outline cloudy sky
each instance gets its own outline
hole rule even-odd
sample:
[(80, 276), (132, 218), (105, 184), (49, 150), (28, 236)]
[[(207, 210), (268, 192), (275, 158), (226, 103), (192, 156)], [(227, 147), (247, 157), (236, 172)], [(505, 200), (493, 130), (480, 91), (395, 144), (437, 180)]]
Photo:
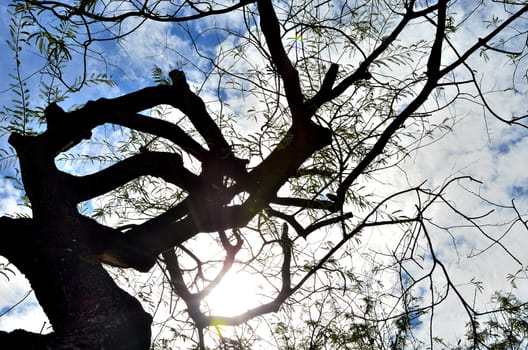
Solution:
[[(514, 289), (507, 281), (507, 274), (521, 269), (528, 264), (528, 256), (525, 251), (528, 241), (528, 230), (519, 222), (507, 229), (515, 218), (515, 212), (507, 208), (498, 209), (489, 203), (512, 206), (512, 199), (521, 215), (528, 211), (528, 182), (525, 159), (528, 152), (528, 130), (520, 127), (509, 127), (495, 119), (479, 105), (474, 97), (468, 95), (434, 118), (441, 120), (448, 115), (456, 120), (452, 130), (444, 134), (438, 132), (433, 139), (424, 139), (423, 143), (428, 145), (410, 154), (398, 168), (387, 172), (376, 186), (379, 196), (427, 181), (426, 187), (439, 188), (454, 176), (469, 175), (481, 182), (461, 181), (448, 189), (449, 198), (459, 209), (477, 216), (494, 211), (483, 219), (487, 232), (496, 237), (508, 232), (501, 241), (505, 248), (495, 245), (445, 206), (433, 206), (428, 213), (439, 224), (458, 227), (448, 232), (440, 230), (433, 235), (438, 254), (445, 263), (454, 282), (466, 296), (484, 310), (492, 293), (497, 290), (508, 291), (528, 300), (528, 284), (522, 279), (518, 281), (518, 288)], [(94, 86), (73, 95), (63, 106), (67, 108), (100, 97), (111, 97), (152, 84), (151, 69), (156, 65), (167, 71), (172, 68), (184, 68), (190, 82), (202, 88), (201, 96), (213, 106), (217, 99), (214, 95), (214, 79), (192, 69), (194, 65), (207, 68), (207, 59), (199, 59), (190, 41), (182, 35), (182, 28), (176, 25), (154, 24), (141, 27), (129, 37), (118, 44), (97, 44), (109, 62), (120, 66), (108, 68), (118, 83), (117, 87)], [(22, 275), (8, 273), (9, 281), (0, 276), (0, 329), (7, 330), (18, 328), (40, 331), (45, 323), (45, 316), (39, 308), (32, 294), (7, 314), (3, 314), (28, 294), (30, 287)], [(498, 54), (490, 53), (487, 62), (477, 55), (472, 61), (476, 66), (485, 91), (513, 88), (512, 77), (515, 67), (506, 63)], [(522, 77), (515, 80), (517, 92), (490, 93), (487, 97), (492, 106), (506, 116), (527, 113), (527, 83)], [(1, 21), (0, 26), (0, 52), (7, 53), (0, 56), (1, 75), (0, 86), (0, 102), (6, 106), (13, 97), (7, 76), (13, 73), (14, 59), (5, 42), (9, 37), (8, 21)], [(485, 16), (503, 16), (499, 8), (492, 11), (482, 11), (471, 18), (453, 38), (453, 42), (461, 49), (473, 43), (488, 30)], [(452, 312), (453, 308), (460, 310), (460, 304), (451, 296), (435, 313), (435, 330), (442, 336), (452, 335), (453, 324), (460, 326), (458, 336), (464, 334), (460, 313)], [(28, 212), (17, 204), (22, 193), (12, 180), (0, 178), (0, 215)], [(35, 105), (40, 103), (37, 97), (38, 74), (31, 76), (40, 69), (38, 53), (24, 48), (23, 74), (28, 77)], [(193, 30), (229, 25), (232, 30), (243, 30), (243, 23), (237, 13), (212, 19), (200, 21)], [(225, 46), (236, 44), (236, 38), (220, 33), (206, 38), (210, 55), (221, 53), (220, 43)], [(255, 106), (256, 101), (248, 96), (246, 99), (229, 99), (232, 112), (245, 111)], [(382, 247), (390, 238), (390, 233), (386, 232), (370, 242), (374, 247)], [(429, 36), (427, 32), (421, 32), (416, 28), (406, 34), (405, 41)], [(474, 288), (467, 283), (473, 279), (483, 282), (483, 291), (474, 295)], [(90, 61), (89, 69), (100, 72), (106, 69), (100, 61)], [(250, 69), (250, 62), (261, 62), (259, 57), (250, 57), (244, 65), (236, 66), (238, 70)], [(461, 18), (467, 9), (456, 7), (456, 17)], [(2, 175), (13, 175), (12, 169), (1, 168)], [(5, 135), (0, 141), (0, 148), (8, 148)], [(409, 266), (410, 271), (420, 274), (418, 267)], [(0, 10), (6, 13), (6, 6), (2, 3)], [(245, 120), (240, 128), (250, 127)], [(447, 52), (447, 59), (454, 57), (452, 52)]]

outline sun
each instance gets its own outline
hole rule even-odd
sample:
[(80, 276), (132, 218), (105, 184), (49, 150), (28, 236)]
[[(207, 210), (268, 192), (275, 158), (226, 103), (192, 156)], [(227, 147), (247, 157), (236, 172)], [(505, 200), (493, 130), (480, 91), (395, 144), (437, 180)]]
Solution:
[(250, 309), (258, 306), (262, 290), (256, 277), (246, 272), (229, 272), (224, 277), (220, 283), (204, 300), (210, 310), (211, 314), (221, 316), (235, 316), (241, 314)]

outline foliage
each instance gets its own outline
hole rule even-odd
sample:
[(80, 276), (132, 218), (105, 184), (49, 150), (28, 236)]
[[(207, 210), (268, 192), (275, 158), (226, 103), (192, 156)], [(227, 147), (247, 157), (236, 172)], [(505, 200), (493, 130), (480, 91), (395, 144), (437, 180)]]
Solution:
[[(526, 218), (514, 203), (498, 206), (479, 195), (480, 181), (467, 174), (449, 176), (440, 185), (410, 178), (404, 163), (455, 129), (467, 99), (486, 112), (486, 122), (499, 121), (520, 128), (527, 128), (521, 107), (503, 111), (492, 103), (494, 94), (516, 94), (526, 87), (526, 5), (507, 1), (484, 1), (469, 5), (446, 1), (314, 1), (272, 2), (267, 0), (230, 2), (120, 1), (92, 0), (68, 1), (12, 0), (8, 44), (15, 62), (8, 87), (13, 99), (0, 111), (1, 135), (38, 136), (52, 128), (45, 106), (71, 103), (69, 117), (81, 115), (94, 106), (103, 106), (102, 114), (121, 106), (118, 98), (85, 103), (88, 99), (100, 97), (100, 86), (136, 91), (147, 80), (161, 89), (180, 88), (177, 102), (149, 105), (146, 95), (144, 108), (108, 118), (55, 157), (59, 169), (79, 177), (137, 158), (170, 154), (181, 160), (176, 172), (200, 182), (201, 188), (147, 172), (78, 204), (80, 213), (126, 236), (151, 227), (180, 225), (200, 210), (199, 230), (180, 233), (190, 237), (162, 249), (152, 248), (157, 260), (147, 274), (132, 264), (109, 269), (114, 279), (139, 299), (154, 319), (153, 348), (165, 349), (184, 344), (198, 348), (243, 349), (262, 344), (285, 349), (417, 349), (438, 344), (449, 347), (450, 341), (423, 331), (435, 318), (435, 309), (452, 295), (468, 321), (468, 334), (458, 347), (519, 348), (526, 345), (526, 306), (511, 294), (495, 294), (496, 309), (483, 313), (470, 302), (444, 260), (443, 246), (448, 239), (454, 251), (466, 234), (453, 233), (463, 227), (522, 265), (502, 240), (514, 225), (526, 227)], [(236, 315), (218, 315), (209, 299), (231, 270), (259, 287), (258, 305)], [(510, 222), (490, 225), (492, 209), (484, 216), (459, 208), (450, 196), (454, 188), (466, 190), (471, 202), (510, 213)], [(161, 49), (162, 55), (137, 63), (133, 51), (127, 67), (119, 50), (136, 40), (148, 49)], [(486, 65), (511, 65), (510, 86), (489, 89)], [(13, 148), (6, 146), (0, 152), (3, 167), (22, 190), (22, 179)], [(32, 55), (40, 56), (38, 69), (26, 69)], [(472, 278), (472, 291), (483, 292), (483, 284)], [(68, 121), (64, 125), (91, 125), (90, 120)], [(131, 85), (122, 76), (144, 74)], [(474, 34), (472, 27), (484, 19), (486, 27)], [(218, 224), (217, 213), (226, 213), (228, 224)], [(147, 40), (140, 36), (145, 27), (153, 33)], [(145, 90), (124, 94), (127, 101)], [(157, 238), (154, 228), (146, 252)]]
[[(527, 332), (528, 328), (527, 317), (527, 304), (521, 302), (511, 293), (496, 292), (492, 298), (494, 310), (488, 314), (490, 316), (483, 324), (477, 323), (478, 330), (475, 334), (472, 329), (473, 325), (469, 325), (468, 339), (463, 346), (459, 340), (459, 346), (453, 347), (458, 350), (474, 348), (473, 343), (481, 344), (483, 348), (496, 350), (507, 349), (524, 349), (527, 345)], [(489, 313), (482, 313), (485, 315)]]

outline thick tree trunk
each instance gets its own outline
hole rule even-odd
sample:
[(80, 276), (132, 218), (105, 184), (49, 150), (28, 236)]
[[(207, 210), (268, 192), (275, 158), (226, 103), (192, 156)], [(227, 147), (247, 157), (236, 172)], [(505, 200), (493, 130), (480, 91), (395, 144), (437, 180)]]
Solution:
[[(41, 336), (21, 331), (0, 334), (0, 347), (8, 349), (150, 349), (150, 336), (151, 316), (145, 312), (138, 301), (118, 287), (99, 262), (89, 260), (85, 254), (80, 253), (84, 248), (76, 239), (90, 233), (82, 231), (91, 226), (82, 223), (87, 219), (80, 217), (68, 220), (40, 222), (33, 220), (27, 220), (22, 231), (20, 225), (11, 225), (16, 229), (6, 234), (14, 235), (19, 244), (18, 250), (10, 249), (11, 254), (5, 254), (21, 271), (29, 280), (40, 304), (49, 318), (54, 330), (52, 334)], [(2, 224), (8, 220), (15, 224), (16, 220), (2, 218)], [(10, 248), (17, 248), (12, 243)]]
[(59, 171), (54, 164), (54, 152), (46, 135), (33, 137), (13, 134), (10, 140), (17, 150), (26, 192), (31, 202), (33, 219), (18, 219), (0, 218), (0, 231), (3, 237), (0, 253), (13, 263), (28, 279), (41, 306), (51, 322), (54, 332), (45, 336), (34, 335), (21, 331), (0, 334), (0, 349), (110, 349), (145, 350), (150, 348), (151, 316), (145, 312), (137, 300), (118, 287), (98, 260), (107, 240), (121, 233), (106, 227), (78, 213), (76, 195), (78, 191), (73, 184), (74, 177)]

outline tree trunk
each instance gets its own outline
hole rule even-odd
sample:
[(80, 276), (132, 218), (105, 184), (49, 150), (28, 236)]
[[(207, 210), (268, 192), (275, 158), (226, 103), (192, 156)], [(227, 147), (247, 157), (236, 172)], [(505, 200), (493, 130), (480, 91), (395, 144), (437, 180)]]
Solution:
[(113, 231), (78, 213), (77, 208), (77, 190), (73, 184), (74, 177), (59, 171), (54, 164), (56, 152), (49, 144), (55, 139), (46, 134), (33, 137), (13, 134), (9, 140), (17, 149), (25, 190), (31, 202), (33, 219), (21, 219), (0, 218), (0, 231), (2, 235), (0, 253), (13, 263), (28, 279), (41, 306), (51, 322), (54, 332), (44, 336), (21, 331), (0, 334), (0, 347), (4, 349), (110, 349), (145, 350), (150, 348), (151, 316), (145, 312), (137, 300), (118, 287), (98, 260), (102, 247)]
[[(29, 280), (38, 300), (53, 326), (54, 332), (44, 336), (21, 331), (0, 334), (0, 346), (7, 349), (150, 349), (150, 336), (151, 316), (145, 312), (137, 300), (118, 287), (100, 263), (87, 258), (85, 254), (79, 253), (85, 249), (78, 238), (91, 232), (82, 232), (91, 226), (84, 223), (87, 219), (80, 216), (67, 219), (41, 221), (27, 219), (22, 227), (13, 219), (2, 218), (3, 223), (10, 220), (13, 230), (5, 233), (15, 238), (10, 243), (18, 243), (18, 249), (10, 249), (11, 254), (5, 254), (21, 271)], [(17, 248), (14, 244), (9, 248)], [(0, 225), (5, 228), (10, 225)]]

